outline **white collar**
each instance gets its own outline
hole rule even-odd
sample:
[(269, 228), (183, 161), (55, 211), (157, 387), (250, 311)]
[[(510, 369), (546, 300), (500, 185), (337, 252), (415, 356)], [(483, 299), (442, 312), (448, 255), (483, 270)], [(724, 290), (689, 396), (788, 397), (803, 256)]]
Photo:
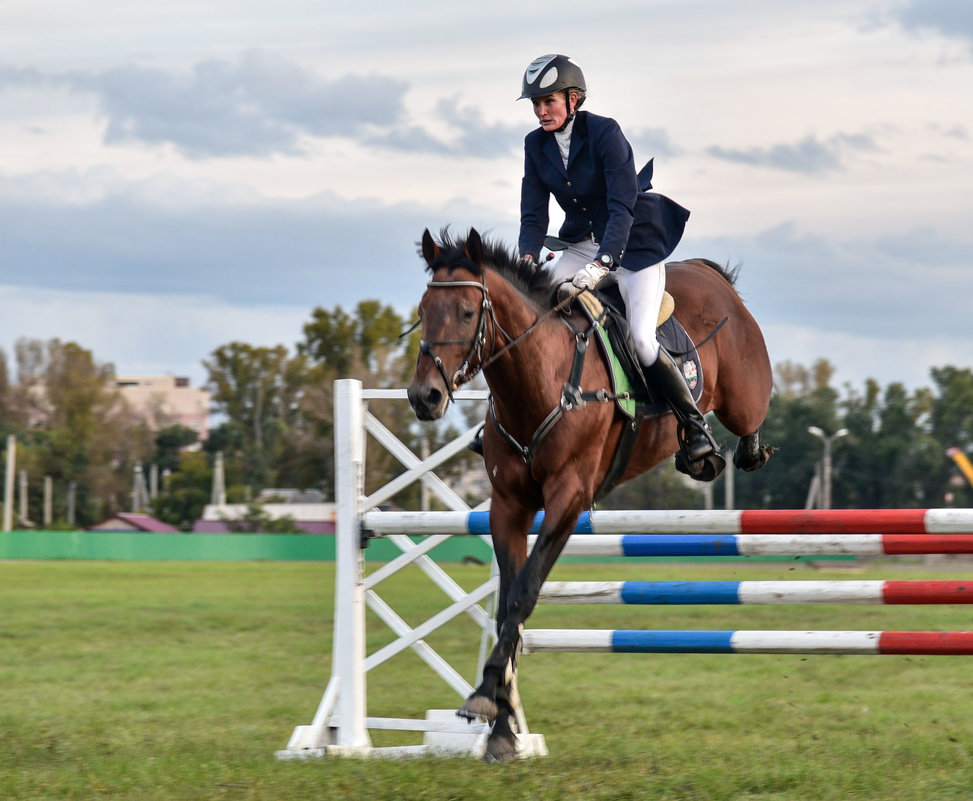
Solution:
[(563, 163), (566, 169), (570, 150), (571, 137), (576, 117), (572, 117), (563, 130), (554, 132), (555, 136)]

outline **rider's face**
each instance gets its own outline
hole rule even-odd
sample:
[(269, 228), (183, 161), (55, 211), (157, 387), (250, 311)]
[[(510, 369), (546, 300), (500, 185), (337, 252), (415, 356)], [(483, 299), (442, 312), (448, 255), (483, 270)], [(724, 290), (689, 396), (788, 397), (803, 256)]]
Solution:
[[(558, 92), (547, 96), (532, 99), (533, 110), (544, 131), (556, 131), (565, 123), (568, 113), (564, 92)], [(572, 109), (576, 101), (576, 95), (571, 92)]]

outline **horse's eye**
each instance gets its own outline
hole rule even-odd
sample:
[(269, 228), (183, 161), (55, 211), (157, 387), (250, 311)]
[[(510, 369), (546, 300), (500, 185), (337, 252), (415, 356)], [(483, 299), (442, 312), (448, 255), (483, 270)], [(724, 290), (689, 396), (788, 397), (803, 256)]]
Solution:
[(461, 317), (463, 321), (467, 322), (472, 321), (476, 313), (474, 309), (469, 307), (465, 307), (461, 309)]

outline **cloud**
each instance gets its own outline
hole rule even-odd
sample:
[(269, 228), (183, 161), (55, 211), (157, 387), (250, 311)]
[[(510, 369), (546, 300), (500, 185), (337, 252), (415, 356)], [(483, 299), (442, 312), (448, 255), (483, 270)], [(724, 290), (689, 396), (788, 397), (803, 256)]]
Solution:
[(525, 131), (522, 125), (515, 126), (496, 123), (487, 123), (481, 110), (472, 106), (460, 106), (458, 97), (439, 101), (436, 108), (439, 115), (461, 133), (454, 146), (454, 152), (460, 155), (486, 157), (505, 155), (522, 146)]
[(785, 223), (750, 237), (695, 238), (692, 253), (676, 252), (679, 259), (702, 254), (719, 261), (742, 262), (740, 291), (761, 325), (797, 326), (856, 337), (901, 339), (910, 336), (917, 341), (952, 340), (958, 343), (971, 341), (966, 299), (973, 293), (973, 275), (967, 267), (969, 243), (945, 239), (928, 227), (920, 227), (894, 234), (861, 239), (828, 237), (825, 233), (802, 234), (794, 223)]
[(641, 163), (652, 157), (666, 157), (679, 155), (681, 151), (672, 142), (667, 132), (663, 129), (651, 128), (647, 129), (636, 129), (630, 132), (626, 131), (626, 136), (636, 153), (637, 168), (641, 167)]
[(973, 52), (973, 5), (967, 2), (955, 2), (955, 0), (910, 0), (903, 5), (892, 10), (892, 14), (906, 31), (923, 33), (932, 31), (949, 38), (958, 38), (966, 41)]
[(843, 170), (843, 156), (850, 151), (875, 151), (877, 147), (872, 137), (866, 134), (848, 134), (840, 133), (821, 141), (810, 135), (794, 144), (779, 144), (768, 147), (755, 147), (744, 149), (733, 149), (714, 146), (707, 148), (706, 153), (715, 158), (755, 166), (807, 174), (818, 174)]
[(128, 65), (97, 73), (43, 73), (33, 69), (2, 68), (0, 78), (6, 86), (64, 86), (74, 91), (93, 95), (107, 123), (104, 138), (107, 144), (137, 142), (150, 145), (170, 144), (190, 159), (300, 153), (302, 137), (357, 136), (375, 126), (389, 128), (402, 123), (407, 83), (387, 77), (347, 75), (328, 81), (291, 62), (253, 49), (234, 61), (211, 59), (196, 64), (188, 74)]
[(524, 127), (487, 122), (481, 110), (472, 106), (460, 106), (458, 97), (439, 100), (436, 106), (436, 114), (448, 127), (445, 138), (434, 137), (423, 128), (412, 126), (374, 132), (363, 139), (366, 144), (414, 154), (427, 154), (488, 159), (508, 155), (523, 144)]
[[(87, 176), (48, 176), (42, 181), (0, 179), (0, 284), (19, 287), (55, 287), (76, 292), (109, 291), (125, 293), (202, 295), (241, 305), (292, 304), (352, 306), (364, 297), (380, 297), (406, 311), (418, 301), (423, 278), (415, 244), (426, 226), (435, 230), (448, 221), (458, 227), (475, 224), (483, 230), (505, 223), (496, 213), (470, 204), (445, 204), (434, 209), (414, 202), (392, 205), (373, 200), (352, 201), (327, 192), (299, 200), (270, 200), (255, 196), (230, 201), (227, 194), (200, 194), (195, 186), (172, 178), (134, 184), (103, 176), (100, 188), (81, 198), (69, 188)], [(67, 188), (62, 200), (56, 188), (63, 183)], [(90, 183), (100, 176), (87, 175)]]
[(303, 303), (291, 305), (241, 306), (209, 296), (188, 294), (134, 293), (103, 291), (81, 292), (47, 288), (9, 287), (0, 283), (0, 301), (9, 312), (5, 315), (4, 336), (0, 346), (12, 364), (16, 340), (20, 338), (74, 342), (91, 351), (97, 361), (114, 364), (117, 374), (138, 375), (178, 375), (191, 377), (193, 385), (202, 385), (207, 377), (201, 362), (220, 346), (233, 341), (268, 347), (283, 345), (291, 349), (302, 339), (302, 326), (310, 320), (311, 307)]

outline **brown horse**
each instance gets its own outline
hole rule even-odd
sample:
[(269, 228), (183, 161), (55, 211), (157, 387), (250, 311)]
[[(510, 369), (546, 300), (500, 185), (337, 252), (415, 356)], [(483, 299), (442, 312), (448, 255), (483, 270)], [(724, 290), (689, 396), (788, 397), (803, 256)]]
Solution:
[[(626, 419), (612, 401), (584, 403), (565, 411), (562, 392), (572, 373), (579, 334), (591, 327), (582, 313), (554, 311), (556, 289), (547, 273), (515, 258), (500, 245), (484, 241), (474, 229), (465, 240), (454, 241), (445, 229), (437, 243), (426, 229), (420, 249), (432, 277), (419, 305), (423, 337), (415, 374), (407, 394), (419, 420), (435, 420), (443, 416), (454, 390), (482, 369), (492, 395), (483, 440), (485, 467), (492, 485), (490, 529), (501, 576), (497, 617), (498, 640), (484, 668), (481, 684), (457, 713), (466, 719), (483, 718), (492, 724), (485, 759), (508, 760), (517, 756), (513, 717), (517, 704), (516, 675), (523, 625), (535, 606), (542, 585), (574, 529), (580, 513), (590, 508), (612, 462)], [(737, 293), (728, 274), (712, 262), (695, 260), (667, 264), (667, 290), (675, 299), (675, 314), (695, 343), (702, 343), (726, 320), (722, 328), (699, 348), (705, 387), (698, 404), (702, 413), (712, 410), (727, 429), (740, 437), (733, 459), (737, 467), (751, 471), (763, 465), (773, 450), (759, 445), (757, 430), (765, 419), (772, 388), (771, 367), (762, 334)], [(621, 481), (640, 474), (677, 452), (677, 421), (668, 414), (644, 422)], [(583, 363), (579, 385), (586, 392), (611, 388), (605, 364), (592, 353)], [(537, 511), (546, 511), (534, 548), (527, 554), (527, 535)]]

